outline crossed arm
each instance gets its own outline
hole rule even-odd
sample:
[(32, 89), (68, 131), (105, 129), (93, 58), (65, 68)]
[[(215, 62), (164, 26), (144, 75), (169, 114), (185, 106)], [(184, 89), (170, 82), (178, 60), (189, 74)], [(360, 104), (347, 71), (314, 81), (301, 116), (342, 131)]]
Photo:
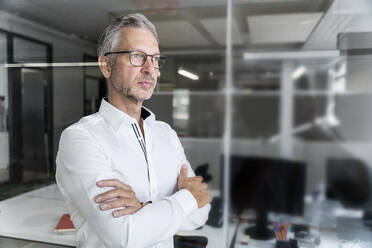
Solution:
[[(106, 180), (98, 181), (97, 186), (102, 188), (107, 187), (113, 187), (113, 189), (109, 190), (104, 193), (100, 194), (95, 197), (95, 201), (99, 204), (99, 208), (104, 211), (115, 209), (112, 213), (113, 217), (120, 217), (125, 215), (132, 214), (136, 212), (149, 203), (141, 203), (137, 198), (131, 186), (124, 183), (116, 179), (108, 179)], [(188, 168), (186, 164), (184, 164), (181, 169), (180, 175), (178, 181), (178, 190), (186, 189), (189, 190), (196, 200), (198, 204), (198, 209), (204, 206), (211, 201), (211, 196), (208, 190), (208, 185), (203, 182), (202, 176), (188, 177)], [(125, 208), (123, 209), (118, 209), (119, 208)]]

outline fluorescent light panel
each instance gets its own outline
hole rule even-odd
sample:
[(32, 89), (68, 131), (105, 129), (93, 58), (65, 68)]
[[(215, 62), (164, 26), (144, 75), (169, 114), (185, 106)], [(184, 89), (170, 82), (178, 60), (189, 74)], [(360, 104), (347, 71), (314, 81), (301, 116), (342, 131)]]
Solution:
[(198, 80), (199, 80), (199, 76), (198, 75), (188, 71), (181, 67), (178, 70), (178, 74), (179, 74), (185, 77), (195, 81)]
[(297, 79), (301, 77), (301, 76), (307, 72), (307, 70), (305, 66), (301, 66), (299, 67), (293, 72), (292, 77), (292, 78), (296, 80)]

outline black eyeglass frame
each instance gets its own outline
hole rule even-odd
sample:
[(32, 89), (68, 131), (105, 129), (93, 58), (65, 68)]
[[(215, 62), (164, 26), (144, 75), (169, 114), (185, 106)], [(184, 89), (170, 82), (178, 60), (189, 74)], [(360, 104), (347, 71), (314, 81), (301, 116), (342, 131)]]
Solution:
[[(146, 63), (147, 59), (147, 57), (151, 57), (151, 61), (154, 68), (159, 69), (163, 67), (165, 65), (167, 56), (163, 56), (156, 54), (154, 55), (148, 54), (142, 51), (138, 50), (127, 50), (123, 51), (118, 51), (108, 52), (103, 55), (106, 56), (112, 54), (127, 54), (131, 55), (134, 51), (135, 52), (143, 53), (146, 57), (145, 61), (144, 59), (142, 65), (134, 65), (131, 60), (131, 57), (129, 57), (129, 60), (132, 65), (137, 67), (141, 67)], [(154, 58), (155, 56), (159, 56), (159, 62), (162, 58), (164, 61), (164, 63), (163, 64), (159, 63), (159, 67), (155, 67), (154, 64)]]

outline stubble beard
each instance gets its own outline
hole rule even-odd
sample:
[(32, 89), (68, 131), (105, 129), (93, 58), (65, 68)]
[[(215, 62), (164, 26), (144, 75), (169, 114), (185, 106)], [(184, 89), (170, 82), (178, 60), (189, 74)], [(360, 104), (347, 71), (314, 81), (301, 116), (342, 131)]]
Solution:
[[(136, 103), (142, 102), (151, 98), (153, 92), (153, 88), (151, 94), (147, 97), (142, 97), (138, 94), (135, 94), (135, 92), (133, 92), (133, 86), (128, 88), (124, 87), (119, 83), (117, 82), (116, 77), (116, 73), (114, 68), (112, 68), (112, 76), (110, 80), (111, 82), (111, 84), (115, 90), (125, 97), (128, 98)], [(154, 83), (154, 81), (152, 78), (151, 79)], [(137, 78), (136, 81), (137, 83)]]
[(136, 95), (132, 92), (132, 87), (126, 88), (121, 85), (115, 80), (112, 77), (111, 82), (111, 83), (114, 89), (118, 92), (123, 96), (127, 98), (128, 98), (133, 101), (137, 104), (138, 102), (142, 102), (148, 99), (141, 98), (140, 96)]

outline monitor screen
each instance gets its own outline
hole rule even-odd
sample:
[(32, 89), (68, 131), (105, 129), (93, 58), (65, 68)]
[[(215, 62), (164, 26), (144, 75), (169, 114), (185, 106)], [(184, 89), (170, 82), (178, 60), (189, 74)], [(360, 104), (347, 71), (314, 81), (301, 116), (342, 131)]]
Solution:
[(367, 203), (369, 198), (370, 192), (369, 193), (368, 165), (361, 160), (357, 159), (349, 158), (328, 158), (327, 163), (327, 199), (336, 199), (340, 201), (346, 207), (363, 207)]
[(304, 211), (305, 178), (306, 168), (305, 163), (297, 161), (275, 158), (231, 155), (230, 166), (230, 205), (233, 212), (239, 215), (246, 209), (252, 209), (256, 211), (256, 226), (253, 231), (255, 234), (248, 231), (249, 235), (258, 239), (268, 239), (272, 236), (272, 232), (267, 228), (267, 215), (269, 211), (294, 215), (302, 215)]

